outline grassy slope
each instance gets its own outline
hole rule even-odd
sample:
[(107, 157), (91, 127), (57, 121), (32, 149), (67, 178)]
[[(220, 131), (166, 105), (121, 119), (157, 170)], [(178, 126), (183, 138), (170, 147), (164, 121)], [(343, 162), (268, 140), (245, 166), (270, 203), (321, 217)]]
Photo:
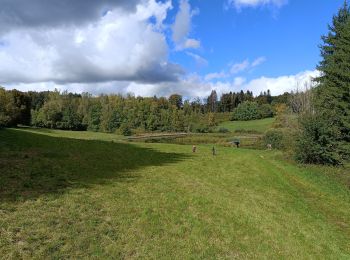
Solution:
[(275, 119), (273, 118), (266, 118), (266, 119), (247, 121), (230, 121), (224, 122), (219, 125), (219, 127), (226, 128), (232, 132), (237, 131), (255, 131), (261, 133), (263, 133), (270, 128), (271, 128), (273, 123)]
[[(129, 258), (137, 257), (178, 259), (193, 258), (326, 258), (350, 258), (350, 194), (348, 188), (328, 175), (321, 173), (321, 167), (301, 168), (280, 159), (280, 155), (275, 152), (220, 148), (216, 157), (210, 155), (210, 146), (198, 146), (198, 153), (192, 155), (190, 146), (163, 144), (134, 144), (60, 138), (15, 130), (0, 130), (0, 256), (6, 258), (31, 257), (38, 258), (48, 256), (55, 258), (100, 257), (111, 256)], [(51, 135), (67, 135), (67, 132), (53, 131)], [(101, 139), (110, 140), (115, 136), (101, 135)], [(99, 134), (89, 133), (89, 138), (98, 139)]]

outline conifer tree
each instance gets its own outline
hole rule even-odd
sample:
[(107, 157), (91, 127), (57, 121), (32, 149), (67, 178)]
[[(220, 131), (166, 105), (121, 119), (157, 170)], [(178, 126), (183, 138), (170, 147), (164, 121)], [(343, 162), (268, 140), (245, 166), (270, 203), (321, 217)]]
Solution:
[(329, 27), (329, 31), (328, 35), (322, 37), (324, 44), (321, 48), (321, 54), (323, 59), (318, 67), (322, 74), (317, 80), (320, 84), (317, 90), (316, 102), (317, 108), (323, 118), (330, 120), (332, 125), (336, 128), (337, 136), (335, 140), (339, 149), (339, 152), (342, 157), (348, 158), (350, 154), (350, 9), (346, 0), (343, 6), (339, 11), (337, 15), (333, 17), (333, 24)]
[[(319, 77), (314, 80), (319, 84), (315, 90), (315, 98), (314, 103), (315, 111), (313, 115), (308, 115), (301, 121), (303, 133), (299, 145), (298, 158), (304, 162), (334, 164), (340, 164), (345, 160), (349, 159), (350, 155), (350, 9), (346, 0), (343, 6), (339, 9), (338, 14), (334, 16), (327, 35), (322, 37), (323, 43), (320, 47), (322, 59), (317, 69), (322, 73)], [(313, 148), (320, 147), (317, 149)]]

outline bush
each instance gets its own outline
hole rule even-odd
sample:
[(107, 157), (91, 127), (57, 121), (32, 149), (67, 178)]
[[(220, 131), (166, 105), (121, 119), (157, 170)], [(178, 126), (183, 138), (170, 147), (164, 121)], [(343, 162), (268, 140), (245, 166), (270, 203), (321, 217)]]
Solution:
[(209, 126), (206, 126), (208, 125), (197, 123), (199, 124), (192, 124), (190, 127), (190, 131), (194, 133), (209, 133), (211, 131)]
[(269, 104), (263, 104), (259, 106), (259, 111), (261, 115), (261, 118), (269, 118), (274, 116), (274, 111), (273, 107)]
[(337, 142), (337, 138), (339, 134), (336, 128), (335, 128), (325, 120), (319, 116), (313, 115), (304, 115), (300, 120), (301, 132), (297, 140), (296, 149), (296, 158), (300, 163), (306, 163), (336, 165), (342, 164), (342, 160)]
[(265, 104), (259, 105), (258, 103), (250, 101), (246, 101), (240, 104), (239, 104), (237, 108), (233, 111), (233, 114), (231, 120), (244, 121), (246, 121), (260, 119), (272, 117), (274, 116), (274, 111), (273, 107), (269, 104)]
[(0, 112), (0, 128), (3, 127), (5, 127), (9, 125), (9, 122), (11, 122), (11, 120), (10, 116), (5, 115), (5, 114)]
[(130, 128), (128, 124), (125, 123), (121, 124), (121, 125), (119, 129), (119, 133), (125, 136), (131, 136), (132, 134), (131, 128)]
[(284, 131), (280, 129), (271, 129), (266, 132), (263, 138), (263, 143), (265, 146), (265, 147), (269, 144), (271, 144), (273, 149), (284, 149), (286, 148), (285, 143)]
[(257, 103), (256, 102), (246, 101), (246, 102), (239, 104), (237, 108), (233, 111), (232, 120), (243, 121), (247, 121), (251, 120), (260, 119), (261, 118), (261, 114), (259, 112), (259, 107)]

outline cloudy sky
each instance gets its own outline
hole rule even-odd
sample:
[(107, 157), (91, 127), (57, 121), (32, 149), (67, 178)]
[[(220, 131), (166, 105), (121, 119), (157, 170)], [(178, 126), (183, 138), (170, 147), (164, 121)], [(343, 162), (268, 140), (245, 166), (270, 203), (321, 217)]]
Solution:
[(159, 1), (153, 0), (0, 0), (0, 84), (7, 89), (32, 90), (52, 90), (56, 88), (73, 92), (108, 93), (132, 93), (145, 96), (177, 94), (190, 98), (207, 96), (213, 88), (220, 93), (231, 91), (250, 90), (257, 94), (269, 88), (274, 96), (293, 89), (317, 75), (316, 66), (320, 59), (318, 46), (321, 42), (319, 37), (325, 33), (333, 15), (341, 5), (343, 0), (168, 0)]

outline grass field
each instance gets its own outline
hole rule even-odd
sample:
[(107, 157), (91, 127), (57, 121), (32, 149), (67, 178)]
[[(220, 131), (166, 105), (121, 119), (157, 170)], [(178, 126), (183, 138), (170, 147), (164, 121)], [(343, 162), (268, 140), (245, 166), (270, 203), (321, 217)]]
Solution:
[(197, 133), (194, 133), (183, 136), (181, 136), (170, 138), (150, 138), (142, 140), (133, 140), (138, 141), (150, 143), (168, 143), (186, 145), (211, 144), (219, 146), (236, 146), (231, 142), (238, 139), (240, 142), (240, 147), (247, 148), (261, 148), (261, 144), (259, 143), (261, 136), (257, 134), (237, 133), (209, 133), (201, 134)]
[(227, 121), (220, 124), (218, 128), (225, 128), (231, 131), (232, 132), (250, 132), (263, 133), (267, 130), (272, 127), (273, 123), (276, 120), (273, 118), (266, 118), (266, 119), (247, 121)]
[(280, 259), (290, 258), (299, 259), (350, 259), (350, 188), (342, 178), (349, 169), (340, 168), (302, 167), (283, 160), (279, 152), (219, 147), (217, 156), (211, 156), (210, 145), (198, 145), (198, 153), (192, 154), (190, 145), (133, 143), (121, 142), (118, 136), (105, 134), (55, 131), (6, 129), (0, 132), (0, 258), (8, 259), (31, 258), (38, 259), (57, 258), (107, 258), (186, 259), (251, 258)]

